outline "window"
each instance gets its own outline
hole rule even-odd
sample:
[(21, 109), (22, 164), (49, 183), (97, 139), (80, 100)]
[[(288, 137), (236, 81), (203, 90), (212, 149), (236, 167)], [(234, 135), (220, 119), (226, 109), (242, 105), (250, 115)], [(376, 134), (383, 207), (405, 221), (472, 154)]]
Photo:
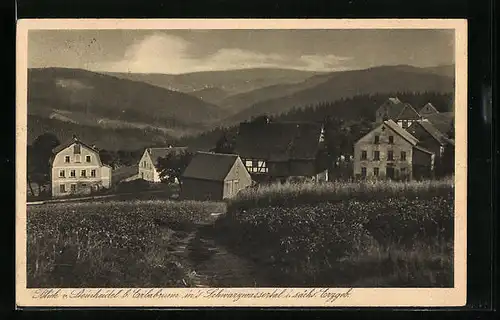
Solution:
[(394, 142), (394, 137), (393, 136), (389, 136), (389, 144), (393, 144)]
[(374, 169), (373, 167), (373, 172), (374, 176), (379, 176), (379, 169), (380, 168), (376, 167)]
[(404, 128), (404, 129), (408, 128), (409, 124), (408, 126), (408, 122), (409, 121), (406, 120), (402, 121), (402, 128)]
[(406, 152), (402, 151), (401, 154), (401, 161), (406, 161)]
[(245, 162), (245, 166), (248, 167), (252, 167), (252, 161), (250, 160), (246, 160)]
[(71, 184), (71, 188), (70, 186), (71, 190), (72, 193), (76, 192), (76, 184)]
[(81, 155), (77, 154), (76, 156), (75, 154), (75, 162), (80, 163), (81, 161)]
[(70, 173), (70, 177), (74, 178), (75, 176), (76, 178), (76, 170), (71, 170)]
[(141, 172), (141, 179), (144, 179), (144, 172)]
[(363, 167), (361, 169), (361, 175), (362, 177), (366, 177), (366, 169), (367, 168)]
[(70, 161), (70, 156), (65, 156), (65, 163), (69, 163)]
[(388, 151), (388, 160), (390, 161), (394, 160), (393, 153), (393, 151)]
[(96, 171), (97, 170), (93, 169), (91, 171), (91, 177), (96, 177)]
[(79, 144), (75, 144), (74, 147), (74, 154), (80, 154), (81, 152), (81, 146)]
[(82, 184), (81, 186), (85, 188), (87, 187), (87, 184), (83, 183)]
[(375, 144), (379, 144), (379, 136), (378, 135), (374, 137), (374, 142)]
[(86, 162), (89, 163), (91, 162), (91, 157), (92, 156), (88, 155), (86, 157)]
[(444, 152), (444, 147), (442, 146), (440, 146), (440, 156), (442, 156)]
[(367, 160), (367, 151), (363, 150), (361, 153), (361, 160)]
[(380, 160), (380, 152), (378, 151), (374, 151), (374, 160), (376, 161)]
[(65, 193), (66, 191), (65, 184), (61, 184), (60, 187), (60, 193)]
[(59, 177), (64, 178), (65, 176), (65, 170), (60, 170), (59, 175)]
[(85, 170), (81, 170), (81, 177), (86, 177), (86, 170), (84, 169)]

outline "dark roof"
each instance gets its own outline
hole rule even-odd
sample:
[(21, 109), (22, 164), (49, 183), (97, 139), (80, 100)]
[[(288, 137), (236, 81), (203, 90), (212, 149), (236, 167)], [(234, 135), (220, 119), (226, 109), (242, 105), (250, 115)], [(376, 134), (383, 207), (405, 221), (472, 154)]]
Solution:
[(446, 135), (447, 135), (451, 128), (452, 124), (454, 120), (454, 113), (452, 112), (441, 112), (443, 113), (439, 113), (426, 116), (426, 119), (430, 122), (442, 133)]
[[(423, 116), (425, 115), (429, 115), (439, 113), (439, 111), (429, 102), (421, 108), (419, 113)], [(430, 111), (425, 111), (426, 108), (430, 109)]]
[(160, 157), (165, 157), (170, 154), (179, 154), (183, 153), (187, 151), (187, 147), (166, 147), (162, 148), (146, 148), (146, 151), (149, 153), (155, 167)]
[(382, 108), (388, 108), (388, 115), (389, 119), (396, 119), (401, 113), (405, 107), (405, 104), (398, 99), (400, 98), (395, 97), (391, 97), (385, 102), (381, 105), (377, 111), (381, 109)]
[(384, 121), (384, 124), (397, 134), (406, 140), (411, 144), (414, 146), (418, 143), (418, 139), (412, 135), (393, 121), (394, 120), (388, 120)]
[(264, 159), (271, 161), (287, 161), (291, 159), (314, 159), (319, 148), (322, 125), (315, 123), (293, 122), (277, 122), (265, 124), (243, 123), (240, 125), (238, 134), (235, 143), (235, 152), (243, 158)]
[(449, 139), (442, 133), (431, 123), (430, 122), (425, 120), (420, 120), (422, 121), (417, 121), (416, 124), (419, 125), (427, 132), (438, 142), (443, 145), (447, 143), (449, 143)]
[(397, 118), (397, 120), (416, 120), (421, 118), (420, 114), (408, 103), (405, 103), (405, 105), (401, 112), (400, 113)]
[(414, 148), (420, 151), (430, 154), (434, 154), (434, 153), (425, 148), (424, 148), (421, 146), (415, 145)]
[(182, 178), (190, 178), (215, 181), (224, 181), (230, 170), (239, 157), (234, 154), (224, 154), (208, 152), (197, 152), (194, 156), (182, 175)]

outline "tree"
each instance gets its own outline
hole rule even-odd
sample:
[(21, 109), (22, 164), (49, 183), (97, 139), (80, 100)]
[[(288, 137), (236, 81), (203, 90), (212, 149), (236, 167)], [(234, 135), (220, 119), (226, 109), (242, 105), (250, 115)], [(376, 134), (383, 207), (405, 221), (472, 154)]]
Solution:
[(335, 117), (327, 116), (324, 121), (325, 138), (324, 143), (324, 150), (326, 153), (330, 163), (333, 163), (333, 167), (336, 168), (336, 163), (339, 158), (346, 150), (342, 150), (347, 147), (347, 134), (343, 126), (344, 123), (343, 120)]
[(35, 139), (32, 145), (28, 147), (28, 181), (36, 183), (38, 185), (39, 195), (41, 191), (41, 186), (47, 184), (50, 179), (50, 160), (53, 155), (53, 149), (59, 145), (60, 143), (56, 136), (50, 133), (44, 133)]
[(157, 167), (159, 171), (160, 181), (169, 183), (179, 181), (182, 174), (188, 165), (191, 160), (193, 155), (189, 152), (185, 152), (177, 153), (172, 152), (166, 156), (158, 159)]
[(221, 135), (216, 144), (215, 148), (212, 149), (213, 152), (218, 153), (222, 153), (229, 154), (233, 153), (234, 149), (234, 136), (230, 136), (230, 135), (227, 130), (224, 130)]

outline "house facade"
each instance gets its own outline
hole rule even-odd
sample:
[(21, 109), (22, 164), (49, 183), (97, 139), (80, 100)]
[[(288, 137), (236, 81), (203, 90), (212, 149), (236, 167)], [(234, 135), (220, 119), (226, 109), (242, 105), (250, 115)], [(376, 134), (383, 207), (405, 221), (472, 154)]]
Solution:
[(51, 177), (52, 197), (58, 197), (88, 194), (103, 189), (109, 189), (111, 186), (111, 178), (112, 172), (111, 167), (103, 164), (99, 156), (99, 152), (92, 146), (80, 141), (75, 137), (72, 141), (61, 145), (54, 149), (55, 154), (52, 160), (51, 167)]
[(187, 147), (173, 147), (169, 146), (164, 148), (146, 148), (138, 164), (138, 173), (137, 178), (156, 183), (161, 182), (159, 169), (157, 168), (158, 160), (172, 154), (179, 154), (187, 151)]
[(225, 154), (206, 152), (197, 152), (181, 176), (180, 190), (180, 198), (185, 200), (212, 201), (227, 199), (231, 198), (237, 195), (239, 191), (251, 185), (252, 179), (240, 157), (233, 154)]
[(417, 145), (419, 140), (391, 120), (386, 120), (370, 132), (355, 143), (354, 150), (353, 174), (355, 178), (368, 179), (380, 179), (407, 180), (427, 178), (432, 177), (434, 166), (434, 154), (430, 151)]
[(234, 152), (240, 156), (247, 170), (255, 181), (263, 181), (293, 177), (308, 177), (320, 180), (328, 179), (327, 170), (318, 166), (317, 157), (324, 138), (324, 129), (322, 125), (314, 123), (284, 122), (272, 122), (268, 123), (241, 123), (236, 139)]

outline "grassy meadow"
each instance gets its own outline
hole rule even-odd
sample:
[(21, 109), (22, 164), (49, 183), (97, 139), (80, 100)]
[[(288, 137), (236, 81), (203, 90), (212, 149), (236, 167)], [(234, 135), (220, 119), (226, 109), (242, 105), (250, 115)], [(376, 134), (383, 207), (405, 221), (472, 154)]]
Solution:
[(27, 220), (27, 287), (173, 287), (189, 285), (187, 276), (188, 270), (182, 266), (178, 258), (170, 254), (168, 246), (177, 239), (173, 237), (188, 233), (195, 225), (206, 222), (211, 213), (224, 210), (223, 204), (213, 203), (162, 201), (132, 200), (120, 201), (69, 203), (59, 203), (28, 207)]
[(216, 222), (216, 235), (236, 252), (244, 255), (272, 273), (273, 285), (311, 286), (412, 287), (453, 287), (453, 185), (450, 179), (439, 181), (405, 182), (389, 182), (385, 181), (353, 183), (337, 182), (317, 185), (312, 183), (264, 185), (243, 191), (228, 204), (227, 214)]
[[(210, 253), (218, 248), (203, 249), (203, 241), (210, 238), (217, 246), (230, 253), (232, 261), (220, 254), (208, 272), (217, 275), (233, 273), (253, 276), (254, 272), (244, 272), (236, 267), (223, 269), (225, 265), (245, 265), (264, 277), (243, 279), (238, 283), (250, 286), (413, 287), (453, 287), (453, 185), (451, 180), (417, 182), (307, 183), (292, 183), (265, 185), (242, 190), (237, 197), (225, 203), (163, 200), (127, 199), (97, 202), (59, 203), (28, 207), (27, 244), (27, 265), (28, 287), (183, 287), (195, 285), (192, 275), (199, 271), (197, 265), (174, 253), (192, 248)], [(212, 213), (224, 213), (217, 218)], [(203, 259), (211, 259), (209, 254)]]

